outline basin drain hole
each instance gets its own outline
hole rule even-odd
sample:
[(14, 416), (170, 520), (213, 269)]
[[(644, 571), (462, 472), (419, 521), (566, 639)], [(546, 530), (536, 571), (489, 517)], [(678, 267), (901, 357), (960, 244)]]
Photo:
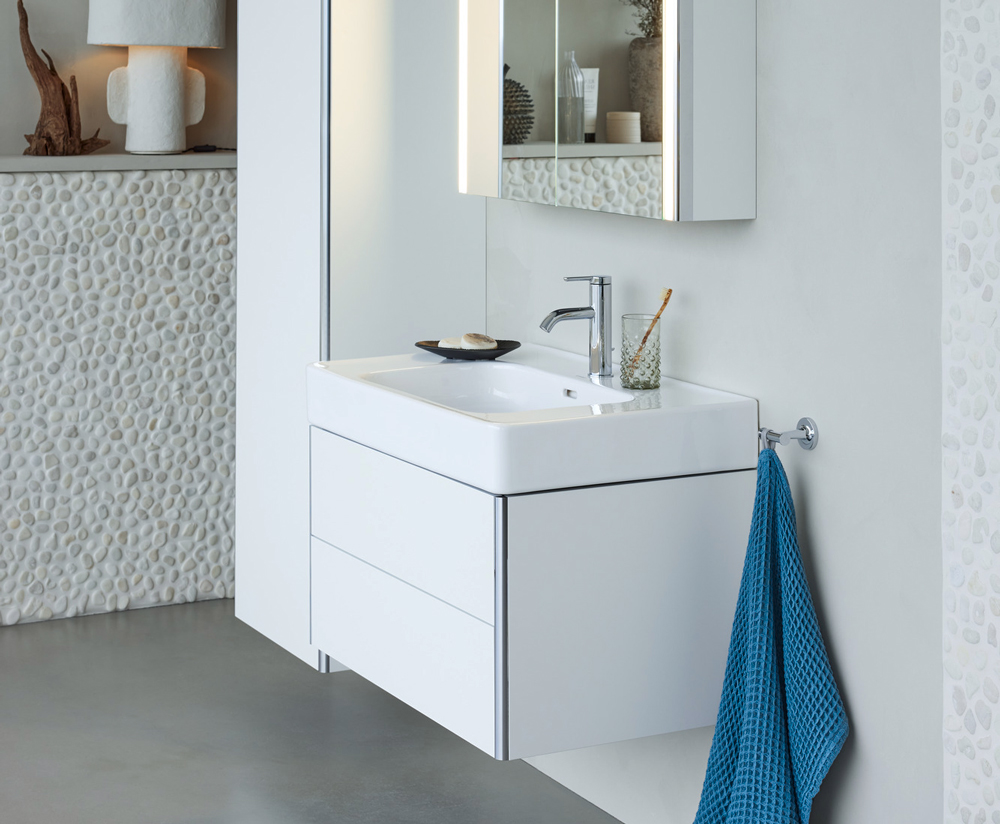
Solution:
[(577, 391), (569, 389), (564, 389), (564, 394), (567, 398), (576, 399), (578, 396)]

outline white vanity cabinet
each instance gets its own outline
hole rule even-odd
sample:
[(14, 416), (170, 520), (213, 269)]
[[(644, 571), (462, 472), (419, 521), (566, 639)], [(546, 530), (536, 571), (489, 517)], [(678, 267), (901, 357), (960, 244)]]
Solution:
[(314, 426), (311, 430), (311, 641), (316, 647), (496, 758), (520, 758), (703, 726), (715, 720), (752, 509), (755, 472), (746, 470), (506, 496), (494, 495), (405, 462)]

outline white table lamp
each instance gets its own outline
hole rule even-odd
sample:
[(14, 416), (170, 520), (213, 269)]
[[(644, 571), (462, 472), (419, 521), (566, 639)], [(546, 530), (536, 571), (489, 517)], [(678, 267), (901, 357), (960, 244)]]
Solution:
[(180, 153), (186, 150), (186, 127), (201, 122), (205, 107), (205, 79), (202, 73), (187, 66), (187, 48), (223, 48), (225, 44), (225, 0), (90, 0), (88, 44), (128, 46), (128, 65), (111, 72), (108, 84), (108, 111), (114, 123), (127, 125), (126, 150), (133, 153), (156, 154)]

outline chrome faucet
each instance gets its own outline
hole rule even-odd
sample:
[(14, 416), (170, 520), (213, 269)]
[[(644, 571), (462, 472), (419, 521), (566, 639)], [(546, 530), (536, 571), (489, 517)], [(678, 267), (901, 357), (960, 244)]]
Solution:
[(590, 361), (589, 372), (591, 379), (612, 376), (612, 364), (611, 323), (612, 316), (611, 299), (611, 277), (595, 276), (593, 277), (567, 277), (563, 279), (568, 282), (585, 281), (590, 283), (591, 306), (587, 307), (558, 309), (550, 313), (542, 322), (540, 328), (549, 333), (561, 321), (575, 319), (590, 319)]

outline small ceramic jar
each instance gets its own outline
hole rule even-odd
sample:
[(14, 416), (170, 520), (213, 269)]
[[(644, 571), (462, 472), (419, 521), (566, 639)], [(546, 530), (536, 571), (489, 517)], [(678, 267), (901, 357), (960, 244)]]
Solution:
[(607, 112), (607, 143), (641, 143), (641, 115), (637, 112)]

